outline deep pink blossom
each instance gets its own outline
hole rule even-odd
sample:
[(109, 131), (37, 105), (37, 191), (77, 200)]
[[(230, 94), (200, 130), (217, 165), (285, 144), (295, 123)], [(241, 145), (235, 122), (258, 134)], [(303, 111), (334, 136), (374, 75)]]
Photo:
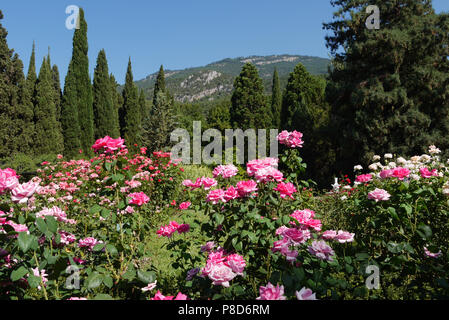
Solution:
[(259, 291), (259, 297), (256, 298), (256, 300), (286, 300), (286, 298), (284, 295), (284, 286), (279, 286), (279, 284), (275, 285), (277, 286), (275, 288), (270, 282), (265, 286), (260, 286)]

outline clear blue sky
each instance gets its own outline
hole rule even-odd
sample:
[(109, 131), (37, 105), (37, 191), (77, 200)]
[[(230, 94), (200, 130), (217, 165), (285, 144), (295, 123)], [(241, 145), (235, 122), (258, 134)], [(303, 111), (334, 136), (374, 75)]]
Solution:
[[(98, 52), (102, 47), (106, 50), (110, 71), (115, 75), (118, 82), (123, 84), (129, 55), (132, 59), (134, 78), (138, 80), (156, 71), (162, 63), (166, 69), (179, 69), (207, 64), (225, 58), (254, 55), (285, 54), (296, 54), (329, 57), (324, 40), (325, 32), (322, 28), (322, 23), (330, 20), (334, 11), (329, 0), (159, 0), (129, 0), (125, 1), (105, 0), (2, 0), (0, 7), (4, 15), (2, 23), (8, 30), (8, 44), (20, 55), (27, 71), (33, 39), (36, 43), (37, 65), (39, 67), (50, 46), (52, 63), (58, 65), (63, 83), (71, 56), (73, 31), (65, 28), (65, 21), (68, 16), (65, 12), (67, 5), (77, 5), (84, 8), (88, 27), (89, 54), (90, 70), (92, 77)], [(449, 0), (433, 0), (436, 12), (449, 11)]]

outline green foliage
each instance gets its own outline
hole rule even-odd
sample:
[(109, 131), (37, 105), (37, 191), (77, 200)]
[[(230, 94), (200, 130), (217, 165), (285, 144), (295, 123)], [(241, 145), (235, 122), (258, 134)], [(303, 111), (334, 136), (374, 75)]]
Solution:
[(62, 152), (63, 148), (63, 138), (60, 124), (57, 120), (57, 112), (54, 99), (55, 95), (53, 79), (48, 59), (44, 58), (36, 85), (35, 105), (34, 116), (36, 134), (34, 144), (35, 152), (41, 154), (53, 154)]
[(157, 151), (169, 147), (171, 143), (170, 140), (170, 134), (177, 126), (177, 117), (174, 108), (174, 102), (172, 97), (165, 93), (160, 91), (157, 96), (154, 104), (149, 115), (144, 122), (142, 135), (143, 139), (143, 144), (151, 151)]
[(246, 63), (243, 67), (239, 76), (235, 79), (233, 92), (231, 100), (232, 104), (230, 111), (230, 118), (233, 128), (238, 128), (245, 130), (250, 128), (259, 129), (269, 128), (271, 125), (271, 112), (266, 102), (262, 80), (259, 76), (257, 68), (252, 63)]
[(98, 139), (107, 136), (114, 138), (118, 138), (120, 134), (118, 131), (119, 126), (118, 123), (118, 115), (114, 101), (116, 97), (116, 90), (111, 81), (109, 76), (107, 60), (105, 52), (103, 48), (99, 53), (97, 59), (97, 64), (94, 72), (93, 89), (93, 104), (95, 128), (95, 138)]
[(272, 121), (273, 128), (280, 128), (281, 122), (282, 99), (282, 93), (280, 87), (279, 75), (278, 74), (277, 69), (275, 69), (273, 76), (272, 92), (271, 107), (272, 118), (273, 122)]
[[(449, 62), (446, 58), (449, 29), (449, 15), (445, 13), (435, 14), (431, 1), (423, 0), (401, 0), (388, 2), (384, 1), (338, 0), (331, 3), (339, 9), (334, 15), (333, 21), (324, 24), (324, 29), (331, 33), (325, 39), (333, 57), (333, 69), (330, 75), (330, 85), (328, 91), (328, 100), (332, 106), (332, 116), (334, 144), (337, 150), (338, 167), (349, 170), (348, 164), (357, 162), (364, 164), (376, 153), (394, 152), (405, 155), (421, 154), (428, 145), (436, 143), (447, 151), (449, 144), (449, 109), (447, 95), (448, 90)], [(365, 10), (368, 5), (377, 5), (381, 13), (380, 30), (370, 30), (364, 25), (368, 15)]]
[(120, 111), (120, 118), (121, 136), (127, 141), (129, 149), (136, 149), (134, 146), (135, 144), (140, 145), (141, 139), (142, 120), (141, 117), (141, 106), (139, 105), (137, 87), (134, 85), (132, 72), (131, 59), (129, 59), (126, 76), (126, 80), (124, 89), (122, 93), (123, 99), (123, 105)]
[(75, 30), (73, 40), (73, 47), (72, 58), (70, 62), (64, 85), (64, 91), (61, 114), (61, 121), (64, 137), (64, 153), (69, 156), (75, 156), (81, 148), (87, 154), (91, 153), (91, 148), (94, 138), (92, 96), (92, 87), (89, 74), (87, 31), (87, 24), (84, 18), (84, 11), (80, 8), (79, 15), (80, 28)]

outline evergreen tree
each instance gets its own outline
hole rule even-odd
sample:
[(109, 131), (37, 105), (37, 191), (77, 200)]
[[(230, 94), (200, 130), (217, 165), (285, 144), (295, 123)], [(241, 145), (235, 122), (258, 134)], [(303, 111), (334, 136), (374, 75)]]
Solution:
[[(330, 76), (331, 83), (328, 89), (328, 100), (332, 105), (332, 122), (335, 129), (333, 136), (338, 160), (338, 168), (349, 171), (354, 163), (367, 164), (373, 154), (381, 154), (390, 152), (408, 156), (423, 153), (430, 144), (435, 144), (443, 150), (449, 150), (449, 103), (448, 99), (449, 87), (449, 65), (448, 56), (449, 14), (435, 14), (430, 0), (398, 0), (394, 1), (368, 0), (335, 0), (330, 3), (339, 9), (334, 15), (333, 21), (324, 24), (324, 28), (332, 33), (325, 39), (333, 57), (333, 66)], [(365, 24), (369, 14), (365, 12), (367, 5), (377, 5), (380, 10), (380, 30), (368, 29)]]
[(117, 119), (115, 117), (116, 113), (115, 110), (116, 106), (114, 103), (115, 96), (109, 75), (108, 66), (105, 52), (103, 49), (98, 53), (97, 63), (94, 74), (93, 85), (93, 94), (94, 98), (93, 102), (95, 125), (95, 137), (96, 139), (108, 136), (113, 136), (117, 134), (116, 129), (116, 123)]
[(64, 145), (66, 156), (74, 156), (80, 148), (85, 153), (90, 154), (94, 138), (93, 125), (92, 88), (89, 73), (88, 59), (87, 24), (84, 18), (84, 11), (80, 8), (78, 17), (80, 28), (75, 30), (73, 40), (73, 48), (72, 59), (69, 66), (65, 81), (61, 115), (61, 120), (64, 136)]
[(61, 152), (63, 148), (63, 139), (60, 125), (56, 118), (56, 108), (54, 100), (54, 85), (52, 76), (52, 72), (49, 66), (48, 59), (44, 58), (36, 85), (35, 108), (35, 128), (36, 132), (35, 143), (36, 149), (39, 154), (55, 154)]
[(302, 157), (304, 161), (308, 166), (306, 173), (306, 178), (312, 178), (327, 187), (329, 183), (329, 164), (333, 158), (333, 153), (330, 151), (331, 147), (327, 135), (327, 131), (329, 123), (329, 108), (325, 101), (325, 94), (326, 82), (323, 78), (311, 75), (300, 62), (289, 76), (282, 103), (281, 124), (282, 129), (290, 131), (296, 130), (303, 133), (304, 144), (300, 151)]
[(134, 144), (140, 145), (141, 133), (141, 108), (139, 104), (137, 87), (135, 85), (133, 81), (133, 76), (132, 72), (131, 59), (129, 59), (127, 70), (126, 77), (125, 85), (122, 93), (123, 97), (123, 106), (121, 110), (120, 119), (121, 132), (122, 138), (124, 138), (129, 149), (135, 149)]
[(264, 93), (264, 88), (262, 80), (259, 76), (257, 68), (252, 63), (248, 63), (243, 66), (241, 73), (234, 81), (233, 93), (231, 100), (232, 104), (230, 112), (231, 123), (234, 128), (240, 128), (243, 130), (250, 128), (259, 129), (270, 128), (272, 121), (270, 108), (267, 105)]
[(60, 121), (61, 113), (62, 89), (61, 91), (60, 78), (59, 71), (57, 65), (53, 65), (52, 70), (52, 76), (54, 91), (54, 99), (56, 110), (56, 117), (57, 121)]
[(282, 95), (280, 87), (280, 82), (277, 70), (276, 68), (273, 75), (272, 91), (271, 108), (272, 118), (273, 120), (272, 125), (273, 123), (273, 128), (280, 128), (281, 117), (282, 99)]
[(156, 99), (149, 116), (144, 122), (143, 131), (143, 143), (150, 151), (158, 151), (168, 147), (170, 144), (170, 133), (177, 127), (177, 120), (176, 113), (174, 109), (174, 101), (172, 97), (166, 93), (159, 91), (156, 97)]
[(113, 121), (111, 136), (112, 138), (116, 138), (120, 137), (120, 133), (119, 114), (123, 104), (123, 100), (122, 96), (119, 92), (118, 89), (119, 85), (114, 77), (111, 73), (109, 78), (110, 82), (111, 90), (113, 109), (112, 110), (111, 117)]
[(153, 96), (153, 107), (156, 103), (157, 96), (159, 92), (166, 92), (165, 81), (165, 76), (163, 66), (161, 65), (156, 79)]
[(145, 97), (144, 90), (138, 90), (140, 91), (139, 100), (139, 105), (141, 109), (141, 118), (142, 122), (148, 115), (150, 111), (150, 110)]
[[(20, 142), (18, 139), (18, 131), (17, 120), (19, 117), (19, 113), (22, 108), (20, 104), (20, 89), (24, 86), (23, 64), (13, 50), (9, 49), (6, 38), (7, 32), (0, 23), (0, 158), (9, 157), (16, 152), (17, 146)], [(4, 18), (0, 10), (0, 22)]]
[(230, 119), (230, 110), (231, 104), (229, 100), (225, 100), (217, 103), (214, 107), (210, 109), (207, 119), (207, 123), (209, 128), (213, 128), (219, 130), (224, 134), (225, 130), (231, 128)]

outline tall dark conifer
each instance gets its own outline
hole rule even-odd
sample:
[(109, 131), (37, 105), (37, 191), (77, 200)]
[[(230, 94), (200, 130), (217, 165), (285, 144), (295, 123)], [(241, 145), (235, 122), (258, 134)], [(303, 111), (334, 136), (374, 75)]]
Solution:
[(273, 121), (272, 123), (274, 128), (280, 128), (282, 101), (282, 95), (280, 87), (280, 82), (277, 69), (275, 69), (273, 76), (272, 90), (271, 109), (272, 117)]
[(94, 112), (95, 134), (96, 139), (108, 136), (113, 136), (116, 134), (115, 129), (115, 110), (114, 98), (115, 98), (109, 75), (108, 66), (105, 52), (102, 48), (98, 54), (96, 67), (94, 72), (93, 87), (93, 106)]
[(257, 68), (252, 63), (246, 63), (243, 67), (239, 76), (235, 79), (231, 101), (232, 103), (230, 111), (231, 123), (234, 128), (239, 128), (245, 130), (249, 128), (260, 129), (269, 128), (272, 122), (271, 111), (267, 105), (267, 101), (264, 92), (263, 82), (259, 75)]
[(80, 28), (75, 30), (73, 40), (73, 48), (72, 59), (70, 63), (64, 86), (64, 90), (62, 106), (61, 119), (64, 135), (64, 145), (66, 155), (71, 156), (77, 154), (79, 149), (82, 149), (84, 153), (90, 154), (94, 138), (92, 96), (92, 87), (89, 74), (87, 33), (87, 24), (84, 18), (84, 11), (80, 8), (78, 20)]
[(54, 100), (54, 87), (51, 69), (50, 70), (48, 59), (44, 58), (39, 74), (36, 86), (35, 105), (35, 129), (36, 131), (35, 144), (37, 152), (41, 154), (53, 154), (60, 153), (63, 148), (63, 139), (60, 125), (56, 118), (56, 108)]
[(60, 82), (60, 76), (59, 71), (57, 65), (53, 65), (52, 70), (52, 77), (54, 89), (54, 98), (56, 110), (56, 115), (57, 121), (60, 121), (61, 114), (61, 110), (62, 92)]
[[(330, 35), (326, 37), (327, 46), (331, 51), (334, 66), (331, 71), (328, 92), (328, 100), (332, 105), (332, 122), (335, 129), (334, 142), (338, 155), (339, 167), (346, 171), (355, 163), (368, 164), (374, 154), (393, 153), (409, 156), (426, 152), (429, 145), (435, 144), (443, 150), (449, 150), (449, 65), (448, 54), (449, 32), (449, 17), (447, 13), (436, 14), (430, 0), (397, 0), (393, 1), (371, 0), (335, 0), (330, 2), (337, 10), (332, 21), (323, 25)], [(370, 14), (365, 12), (368, 5), (376, 5), (380, 12), (380, 29), (367, 28), (366, 23)]]
[(129, 149), (135, 149), (134, 144), (140, 145), (141, 133), (141, 110), (138, 99), (138, 92), (133, 80), (132, 68), (131, 63), (131, 59), (129, 59), (126, 76), (126, 80), (125, 85), (123, 91), (123, 105), (120, 116), (121, 122), (122, 138), (124, 138)]
[(118, 89), (119, 85), (116, 80), (114, 76), (110, 73), (109, 79), (111, 88), (111, 92), (113, 107), (111, 117), (113, 121), (113, 127), (111, 135), (112, 138), (118, 138), (120, 135), (120, 130), (119, 115), (123, 104), (123, 100), (122, 96), (119, 92)]
[[(17, 120), (22, 107), (20, 104), (20, 89), (24, 84), (23, 65), (18, 56), (13, 50), (9, 49), (6, 38), (7, 32), (0, 23), (0, 158), (5, 157), (9, 157), (17, 151), (17, 146), (20, 142), (18, 138), (18, 125)], [(0, 10), (0, 22), (4, 18)]]
[(166, 92), (165, 79), (165, 75), (163, 67), (163, 65), (161, 65), (156, 79), (153, 96), (153, 106), (154, 104), (155, 106), (158, 93), (161, 92), (165, 93)]

